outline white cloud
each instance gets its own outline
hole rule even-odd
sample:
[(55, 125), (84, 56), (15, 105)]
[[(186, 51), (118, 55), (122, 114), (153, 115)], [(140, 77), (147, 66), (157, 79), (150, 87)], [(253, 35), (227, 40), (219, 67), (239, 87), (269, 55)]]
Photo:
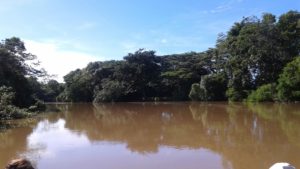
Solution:
[(50, 74), (56, 75), (59, 82), (63, 82), (63, 76), (70, 72), (70, 71), (74, 70), (78, 68), (84, 68), (88, 63), (93, 61), (102, 60), (101, 58), (98, 58), (94, 56), (87, 53), (80, 52), (74, 51), (77, 49), (71, 50), (61, 49), (59, 44), (52, 42), (42, 42), (30, 40), (24, 40), (26, 47), (28, 51), (29, 52), (37, 56), (39, 61), (41, 61), (41, 67), (45, 68), (46, 71)]
[(232, 9), (232, 8), (231, 4), (224, 4), (226, 5), (221, 5), (216, 7), (215, 9), (211, 10), (210, 9), (210, 13), (215, 14), (213, 13), (218, 13), (225, 12), (231, 9)]
[(226, 12), (232, 10), (237, 3), (241, 3), (245, 1), (243, 0), (230, 0), (226, 2), (221, 4), (210, 10), (204, 10), (200, 12), (203, 14), (214, 14)]
[(31, 159), (35, 157), (55, 158), (57, 154), (61, 151), (66, 151), (72, 149), (79, 148), (83, 148), (91, 145), (89, 140), (86, 136), (81, 133), (76, 133), (69, 130), (65, 128), (66, 121), (61, 119), (54, 123), (50, 123), (48, 120), (44, 120), (38, 123), (33, 133), (32, 133), (27, 137), (29, 152), (31, 153), (25, 153), (24, 156)]

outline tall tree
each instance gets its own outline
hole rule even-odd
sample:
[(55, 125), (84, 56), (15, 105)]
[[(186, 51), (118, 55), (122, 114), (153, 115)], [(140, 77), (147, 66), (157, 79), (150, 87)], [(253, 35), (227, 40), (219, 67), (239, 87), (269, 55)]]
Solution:
[[(5, 86), (12, 87), (12, 89), (15, 93), (15, 98), (13, 103), (19, 106), (24, 107), (28, 106), (34, 102), (34, 100), (32, 96), (33, 92), (28, 81), (28, 77), (37, 77), (46, 75), (44, 69), (37, 69), (32, 66), (39, 64), (37, 62), (33, 63), (36, 59), (36, 56), (31, 54), (27, 52), (24, 43), (18, 38), (14, 37), (9, 39), (6, 39), (0, 43), (0, 86)], [(30, 60), (33, 64), (27, 64)]]
[(126, 57), (125, 55), (124, 59), (126, 63), (122, 70), (124, 73), (125, 78), (129, 81), (131, 87), (134, 88), (135, 92), (133, 93), (134, 97), (142, 99), (146, 99), (148, 97), (155, 97), (156, 91), (155, 91), (158, 86), (158, 82), (160, 73), (161, 66), (159, 62), (159, 58), (156, 56), (154, 51), (146, 51), (142, 49), (141, 49), (133, 53), (129, 53)]

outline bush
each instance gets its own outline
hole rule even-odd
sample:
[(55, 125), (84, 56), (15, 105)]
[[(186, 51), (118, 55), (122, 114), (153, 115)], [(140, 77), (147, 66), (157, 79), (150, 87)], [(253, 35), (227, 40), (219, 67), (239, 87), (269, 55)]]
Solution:
[(57, 102), (71, 102), (71, 100), (68, 96), (67, 92), (65, 91), (64, 91), (58, 95), (56, 99)]
[(240, 101), (244, 99), (244, 92), (239, 92), (241, 91), (236, 90), (233, 88), (228, 88), (228, 90), (226, 92), (226, 96), (228, 97), (229, 101)]
[(217, 73), (219, 74), (214, 74), (203, 76), (199, 85), (196, 83), (192, 85), (191, 90), (189, 96), (192, 100), (209, 101), (216, 101), (225, 100), (226, 98), (225, 93), (227, 86), (227, 78), (225, 74), (223, 73)]
[(41, 102), (38, 101), (34, 106), (32, 106), (28, 109), (22, 109), (12, 104), (15, 97), (15, 93), (13, 91), (11, 87), (1, 86), (0, 89), (0, 120), (7, 119), (15, 119), (24, 118), (29, 116), (33, 114), (28, 111), (29, 110), (33, 112), (34, 110), (35, 112), (45, 110), (45, 105)]
[(101, 102), (105, 102), (120, 101), (122, 96), (124, 95), (124, 92), (125, 88), (122, 82), (116, 81), (115, 81), (106, 80), (102, 82), (102, 90), (96, 91), (95, 90), (95, 95), (94, 102), (96, 103)]
[(43, 102), (38, 100), (35, 104), (29, 107), (28, 110), (32, 112), (38, 112), (46, 110), (46, 106)]
[(12, 105), (8, 105), (4, 106), (0, 105), (0, 119), (7, 119), (5, 120), (10, 119), (18, 119), (27, 117), (31, 115), (32, 114), (26, 111), (28, 110), (24, 109), (21, 109), (17, 107)]
[(276, 100), (275, 99), (274, 95), (276, 92), (276, 88), (275, 84), (268, 84), (260, 86), (257, 90), (250, 92), (252, 93), (248, 96), (247, 101), (254, 102), (272, 101)]
[(201, 97), (205, 95), (205, 93), (204, 89), (203, 89), (199, 86), (201, 85), (197, 83), (193, 83), (195, 84), (192, 84), (191, 90), (189, 94), (189, 98), (190, 98), (194, 101), (199, 101), (203, 100), (203, 97)]
[(283, 69), (283, 73), (279, 76), (277, 88), (278, 94), (277, 92), (278, 98), (279, 100), (284, 101), (299, 101), (300, 99), (300, 57), (295, 58), (292, 62), (288, 63), (286, 67)]
[(14, 97), (15, 97), (15, 93), (13, 92), (11, 87), (1, 86), (0, 89), (0, 106), (8, 105), (12, 104)]

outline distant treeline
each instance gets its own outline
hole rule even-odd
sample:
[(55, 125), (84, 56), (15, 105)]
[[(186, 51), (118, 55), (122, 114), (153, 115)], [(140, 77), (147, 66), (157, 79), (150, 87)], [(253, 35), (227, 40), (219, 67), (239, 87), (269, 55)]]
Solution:
[(247, 100), (252, 101), (287, 101), (300, 100), (300, 59), (298, 58), (300, 51), (300, 13), (297, 11), (290, 11), (276, 18), (274, 15), (269, 13), (264, 13), (261, 19), (254, 16), (244, 18), (239, 22), (235, 23), (226, 34), (219, 34), (216, 44), (216, 47), (200, 53), (193, 52), (187, 53), (162, 56), (157, 56), (154, 51), (139, 50), (134, 53), (129, 53), (123, 60), (117, 61), (112, 61), (96, 62), (88, 64), (86, 68), (73, 71), (68, 74), (64, 77), (65, 83), (64, 91), (56, 98), (61, 101), (83, 102), (124, 101), (171, 100), (187, 100), (216, 101), (224, 100), (237, 101)]
[(199, 53), (195, 52), (161, 56), (156, 55), (154, 51), (140, 50), (125, 56), (123, 60), (115, 61), (94, 62), (89, 64), (85, 68), (72, 71), (64, 77), (65, 84), (61, 84), (54, 80), (46, 82), (39, 82), (36, 78), (47, 75), (44, 70), (36, 69), (34, 64), (28, 65), (28, 61), (35, 61), (35, 56), (27, 52), (24, 43), (18, 38), (6, 39), (0, 43), (0, 119), (3, 114), (5, 105), (11, 105), (21, 108), (27, 108), (33, 105), (39, 100), (47, 102), (59, 101), (80, 102), (139, 101), (183, 100), (218, 101), (228, 100), (233, 101), (291, 101), (300, 100), (300, 13), (296, 11), (290, 11), (277, 17), (269, 13), (264, 13), (261, 19), (255, 16), (243, 18), (240, 22), (236, 22), (226, 34), (219, 34), (215, 47)]

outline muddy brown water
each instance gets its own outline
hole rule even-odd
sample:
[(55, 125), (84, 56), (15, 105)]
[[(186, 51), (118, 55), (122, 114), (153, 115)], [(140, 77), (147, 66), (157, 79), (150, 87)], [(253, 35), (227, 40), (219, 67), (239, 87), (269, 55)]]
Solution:
[(25, 157), (31, 160), (38, 169), (65, 169), (69, 168), (76, 169), (157, 169), (267, 169), (275, 162), (288, 162), (300, 169), (300, 104), (285, 104), (269, 103), (250, 105), (239, 103), (232, 104), (220, 102), (208, 103), (178, 102), (174, 103), (130, 103), (100, 104), (96, 105), (90, 104), (48, 104), (49, 112), (32, 119), (4, 122), (0, 122), (0, 168), (4, 168), (8, 161), (15, 158)]

